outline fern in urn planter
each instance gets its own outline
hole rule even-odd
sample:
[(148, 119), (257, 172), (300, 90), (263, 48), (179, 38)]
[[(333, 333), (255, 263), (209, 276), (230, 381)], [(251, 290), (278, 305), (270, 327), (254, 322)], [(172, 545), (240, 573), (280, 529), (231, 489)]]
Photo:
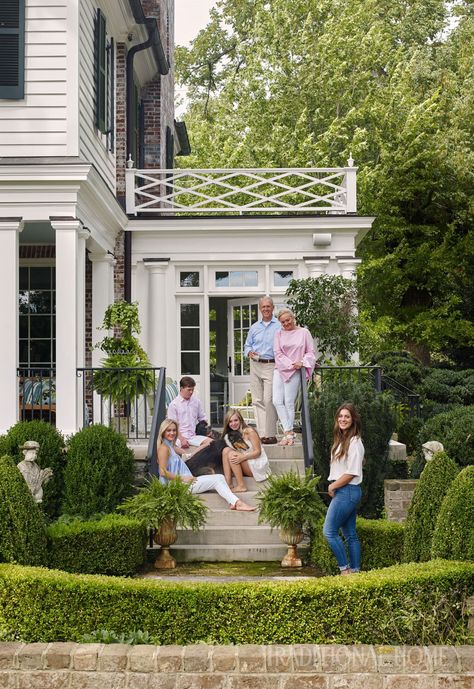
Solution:
[(176, 566), (176, 562), (169, 552), (169, 548), (177, 539), (176, 528), (198, 530), (205, 524), (207, 513), (207, 507), (201, 499), (190, 492), (190, 485), (178, 479), (171, 480), (166, 484), (162, 484), (157, 478), (153, 477), (135, 496), (128, 498), (119, 506), (119, 510), (140, 521), (144, 522), (146, 526), (155, 529), (154, 539), (161, 547), (160, 553), (155, 563), (155, 568), (172, 568)]
[(266, 486), (257, 497), (259, 505), (259, 523), (267, 523), (273, 528), (279, 528), (281, 540), (289, 546), (288, 552), (283, 559), (281, 563), (283, 567), (297, 567), (302, 565), (301, 560), (297, 555), (297, 544), (302, 540), (304, 527), (315, 526), (325, 513), (326, 508), (317, 491), (318, 477), (312, 477), (309, 470), (302, 476), (292, 470), (286, 473), (270, 475)]

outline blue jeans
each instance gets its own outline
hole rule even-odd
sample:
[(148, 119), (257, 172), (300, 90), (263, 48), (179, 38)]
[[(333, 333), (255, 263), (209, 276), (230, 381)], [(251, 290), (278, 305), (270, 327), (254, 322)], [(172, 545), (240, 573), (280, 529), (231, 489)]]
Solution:
[[(340, 570), (344, 570), (350, 568), (354, 571), (360, 571), (360, 544), (356, 529), (356, 513), (361, 497), (361, 489), (360, 485), (347, 484), (336, 490), (335, 495), (329, 506), (323, 528), (323, 534), (335, 556)], [(349, 557), (349, 564), (344, 543), (339, 533), (340, 528), (348, 545)]]

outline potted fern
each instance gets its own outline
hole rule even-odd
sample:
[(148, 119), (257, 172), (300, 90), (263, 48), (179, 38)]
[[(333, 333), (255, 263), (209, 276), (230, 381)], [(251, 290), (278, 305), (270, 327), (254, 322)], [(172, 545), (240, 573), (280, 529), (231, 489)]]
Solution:
[(206, 522), (207, 508), (201, 499), (191, 493), (189, 484), (176, 479), (170, 481), (166, 484), (162, 484), (156, 477), (152, 477), (150, 481), (135, 495), (126, 499), (118, 508), (129, 516), (144, 522), (147, 527), (154, 529), (154, 540), (161, 548), (154, 565), (158, 569), (176, 568), (176, 561), (171, 555), (169, 551), (170, 546), (177, 540), (177, 528), (199, 530)]
[(268, 523), (272, 528), (280, 528), (280, 539), (288, 545), (288, 551), (281, 563), (282, 567), (302, 567), (302, 562), (297, 553), (297, 546), (303, 538), (303, 531), (306, 526), (314, 527), (324, 514), (326, 508), (317, 491), (318, 476), (312, 477), (309, 469), (303, 477), (296, 472), (292, 470), (283, 474), (274, 474), (269, 477), (264, 488), (257, 497), (259, 505), (259, 523)]

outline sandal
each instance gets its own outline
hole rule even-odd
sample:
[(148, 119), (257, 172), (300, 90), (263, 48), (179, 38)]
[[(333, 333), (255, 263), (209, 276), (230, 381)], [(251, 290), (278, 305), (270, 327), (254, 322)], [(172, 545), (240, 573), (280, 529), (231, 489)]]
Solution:
[(278, 441), (278, 446), (286, 446), (289, 444), (288, 441), (288, 436), (286, 435), (285, 434), (279, 442)]

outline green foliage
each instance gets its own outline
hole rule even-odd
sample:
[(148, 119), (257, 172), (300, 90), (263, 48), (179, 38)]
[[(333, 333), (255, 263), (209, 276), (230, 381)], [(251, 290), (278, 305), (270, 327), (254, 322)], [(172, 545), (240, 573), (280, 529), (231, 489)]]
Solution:
[[(370, 520), (358, 517), (356, 526), (361, 546), (361, 570), (364, 571), (386, 567), (400, 563), (403, 550), (404, 524), (382, 520)], [(320, 522), (314, 530), (311, 540), (310, 561), (325, 574), (334, 574), (339, 573), (338, 563), (322, 533), (323, 522)]]
[(132, 450), (128, 448), (124, 437), (112, 430), (100, 425), (94, 425), (83, 429), (70, 438), (68, 448), (68, 461), (64, 476), (65, 486), (63, 512), (86, 517), (101, 512), (112, 512), (121, 501), (132, 492), (134, 473), (134, 458)]
[[(122, 369), (127, 368), (146, 369), (152, 367), (148, 357), (135, 334), (139, 334), (141, 330), (139, 320), (137, 302), (129, 303), (125, 301), (119, 301), (110, 305), (105, 312), (102, 329), (108, 331), (113, 328), (115, 332), (114, 336), (105, 336), (96, 346), (108, 355), (102, 362), (103, 369)], [(96, 391), (111, 398), (115, 403), (128, 402), (137, 396), (145, 394), (153, 389), (154, 380), (152, 371), (140, 370), (126, 372), (114, 370), (114, 371), (101, 370), (94, 373), (93, 386)]]
[(154, 643), (154, 641), (148, 632), (144, 632), (141, 630), (133, 630), (128, 633), (122, 633), (118, 634), (112, 631), (105, 629), (100, 629), (84, 635), (80, 641), (84, 643), (92, 643), (115, 644), (117, 643), (133, 645), (139, 644), (144, 645), (149, 645)]
[(316, 476), (312, 478), (309, 469), (303, 478), (296, 472), (292, 470), (282, 474), (272, 474), (268, 479), (265, 486), (256, 497), (259, 504), (259, 523), (267, 523), (273, 528), (279, 528), (285, 530), (301, 529), (307, 526), (314, 526), (325, 512), (325, 505), (316, 491), (320, 477)]
[(398, 441), (406, 445), (407, 453), (409, 455), (421, 448), (420, 437), (420, 433), (423, 426), (423, 422), (421, 418), (417, 417), (411, 417), (407, 416), (402, 419), (397, 429)]
[(110, 514), (97, 521), (83, 521), (77, 519), (66, 524), (60, 521), (49, 526), (47, 531), (49, 540), (49, 556), (48, 563), (50, 567), (69, 572), (123, 576), (135, 574), (145, 561), (147, 534), (142, 523), (120, 515)]
[(52, 425), (43, 421), (34, 420), (30, 421), (20, 421), (10, 428), (5, 436), (0, 436), (0, 454), (7, 454), (13, 458), (17, 465), (25, 457), (19, 448), (28, 440), (34, 440), (40, 444), (37, 460), (38, 465), (42, 468), (50, 467), (53, 471), (53, 477), (43, 488), (43, 496), (42, 509), (49, 518), (54, 518), (59, 515), (61, 502), (64, 489), (64, 480), (63, 476), (66, 463), (66, 456), (64, 452), (65, 441), (61, 433)]
[(474, 466), (470, 466), (463, 469), (451, 484), (445, 496), (440, 509), (433, 537), (432, 552), (433, 557), (442, 557), (448, 559), (474, 561)]
[(403, 565), (362, 573), (353, 577), (332, 577), (276, 582), (203, 583), (139, 580), (75, 574), (0, 564), (0, 629), (27, 642), (77, 641), (92, 630), (111, 629), (118, 635), (138, 629), (148, 633), (159, 644), (191, 644), (201, 642), (228, 644), (354, 643), (377, 644), (438, 644), (453, 643), (465, 637), (467, 626), (465, 603), (474, 586), (474, 563), (433, 561), (428, 563)]
[(466, 405), (474, 405), (474, 369), (469, 369), (458, 371), (435, 368), (430, 371), (417, 391), (425, 397), (436, 402), (447, 404)]
[(395, 380), (399, 383), (412, 391), (416, 391), (426, 374), (427, 370), (418, 359), (408, 352), (404, 351), (390, 351), (371, 355), (371, 364), (379, 366), (383, 369), (383, 374)]
[(131, 517), (157, 530), (165, 520), (171, 520), (179, 528), (197, 530), (202, 527), (205, 522), (207, 513), (207, 507), (200, 497), (191, 493), (189, 484), (177, 479), (172, 480), (165, 484), (160, 482), (156, 477), (152, 477), (150, 482), (146, 485), (135, 495), (126, 499), (118, 508)]
[(409, 470), (408, 465), (406, 460), (396, 459), (389, 459), (387, 468), (386, 479), (407, 479)]
[(436, 440), (442, 443), (446, 452), (455, 462), (461, 466), (474, 464), (474, 435), (473, 431), (474, 405), (459, 407), (437, 415), (426, 421), (420, 433), (420, 439), (422, 443), (432, 440)]
[(357, 349), (358, 342), (357, 291), (354, 281), (337, 275), (323, 275), (318, 278), (309, 278), (297, 280), (291, 280), (286, 292), (288, 304), (295, 314), (297, 322), (302, 326), (306, 326), (312, 335), (317, 339), (318, 347), (322, 359), (330, 357), (336, 357), (349, 362), (351, 354)]
[(43, 516), (18, 468), (11, 457), (5, 455), (0, 458), (0, 562), (15, 562), (27, 565), (42, 565), (46, 563), (46, 532)]
[(364, 517), (375, 518), (380, 516), (383, 506), (383, 481), (388, 471), (388, 459), (389, 443), (394, 427), (394, 417), (392, 411), (393, 400), (385, 394), (376, 393), (370, 384), (345, 382), (340, 384), (329, 379), (323, 383), (322, 388), (311, 396), (310, 401), (311, 422), (313, 433), (315, 465), (315, 473), (323, 477), (319, 484), (319, 490), (323, 491), (327, 490), (327, 478), (329, 474), (330, 450), (332, 443), (334, 419), (337, 408), (344, 402), (353, 402), (361, 415), (362, 425), (362, 438), (365, 450), (365, 462), (363, 470), (362, 498), (359, 510)]
[(407, 514), (403, 552), (404, 562), (425, 561), (430, 560), (433, 534), (438, 515), (443, 499), (451, 484), (458, 472), (458, 468), (454, 461), (443, 451), (435, 454), (432, 460), (427, 463), (416, 486), (410, 507)]

